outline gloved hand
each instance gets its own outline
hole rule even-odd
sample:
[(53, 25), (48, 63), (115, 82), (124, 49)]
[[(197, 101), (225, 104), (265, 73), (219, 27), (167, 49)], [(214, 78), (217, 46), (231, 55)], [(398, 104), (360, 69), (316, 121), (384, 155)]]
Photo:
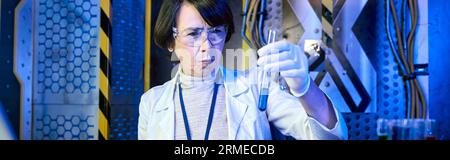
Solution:
[(260, 56), (257, 62), (258, 65), (264, 68), (264, 71), (270, 72), (273, 74), (277, 72), (280, 72), (281, 77), (285, 79), (286, 82), (290, 89), (291, 94), (297, 97), (301, 97), (308, 91), (310, 83), (309, 71), (308, 66), (308, 60), (302, 49), (297, 45), (291, 43), (285, 40), (284, 40), (269, 44), (263, 47), (257, 51), (258, 55)]

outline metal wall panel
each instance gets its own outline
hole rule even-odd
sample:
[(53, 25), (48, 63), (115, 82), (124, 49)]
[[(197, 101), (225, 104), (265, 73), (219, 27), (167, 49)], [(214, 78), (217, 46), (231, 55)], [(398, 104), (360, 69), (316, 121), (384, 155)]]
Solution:
[(15, 10), (15, 15), (14, 52), (14, 66), (13, 70), (20, 84), (20, 124), (20, 138), (27, 140), (31, 139), (32, 115), (32, 84), (33, 78), (32, 73), (33, 65), (33, 60), (32, 27), (32, 0), (22, 0), (18, 5)]
[[(77, 126), (70, 119), (75, 116), (80, 116), (81, 119), (89, 119), (89, 124), (86, 130), (80, 130), (79, 135), (89, 135), (78, 137), (81, 139), (96, 139), (98, 134), (97, 130), (97, 114), (99, 90), (97, 86), (98, 84), (99, 60), (98, 40), (99, 20), (99, 0), (73, 0), (69, 1), (55, 0), (37, 0), (34, 5), (35, 5), (35, 45), (34, 51), (35, 55), (34, 59), (33, 84), (34, 124), (35, 122), (33, 139), (50, 139), (61, 138), (61, 134), (58, 118), (62, 116), (68, 123), (72, 122), (72, 126)], [(67, 130), (63, 134), (72, 134), (72, 136), (63, 137), (71, 139), (75, 137), (74, 133)], [(48, 121), (48, 126), (51, 131), (47, 133), (46, 125)], [(45, 124), (39, 125), (41, 121)]]

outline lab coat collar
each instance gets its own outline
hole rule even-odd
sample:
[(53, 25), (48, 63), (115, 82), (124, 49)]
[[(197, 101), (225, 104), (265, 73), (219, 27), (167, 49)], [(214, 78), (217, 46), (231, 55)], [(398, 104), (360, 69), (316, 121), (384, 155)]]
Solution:
[[(172, 79), (168, 82), (167, 87), (163, 92), (162, 95), (158, 101), (156, 106), (155, 107), (155, 111), (158, 112), (164, 110), (165, 110), (170, 106), (174, 106), (173, 98), (174, 98), (176, 83), (176, 78)], [(178, 73), (175, 75), (178, 76)]]
[[(224, 67), (219, 67), (219, 72), (217, 73), (222, 73), (217, 76), (222, 76), (223, 83), (225, 88), (231, 96), (235, 97), (247, 91), (249, 88), (248, 84), (244, 83), (245, 80), (244, 80), (238, 75), (243, 73), (237, 71), (233, 71), (222, 68)], [(159, 102), (155, 109), (158, 111), (166, 109), (170, 106), (169, 105), (173, 106), (173, 97), (177, 83), (178, 82), (181, 69), (178, 69), (177, 74), (176, 72), (175, 77), (168, 82), (168, 86), (163, 93), (163, 95), (159, 101)]]
[[(241, 94), (246, 92), (249, 88), (248, 84), (244, 83), (244, 80), (238, 76), (239, 72), (235, 71), (231, 71), (224, 69), (221, 66), (218, 71), (224, 76), (222, 77), (225, 89), (228, 91), (227, 95), (231, 95), (233, 97), (229, 97), (230, 101), (227, 101), (227, 117), (229, 119), (228, 128), (229, 139), (236, 139), (236, 137), (245, 114), (247, 113), (248, 105), (239, 101), (236, 97)], [(167, 118), (159, 122), (161, 128), (169, 127), (174, 128), (174, 127), (170, 125), (174, 125), (174, 118), (169, 118), (174, 116), (174, 100), (175, 88), (179, 79), (179, 75), (181, 70), (179, 69), (176, 74), (175, 77), (168, 82), (167, 86), (163, 92), (155, 107), (156, 113), (165, 113)], [(173, 134), (166, 135), (168, 139), (173, 138), (174, 134), (172, 131), (168, 131)], [(228, 106), (234, 106), (231, 108)]]
[(245, 83), (246, 80), (241, 77), (245, 77), (241, 75), (244, 73), (235, 70), (231, 70), (223, 69), (221, 66), (222, 74), (222, 78), (224, 81), (225, 87), (228, 91), (230, 95), (235, 97), (245, 92), (249, 89), (249, 87), (247, 83)]

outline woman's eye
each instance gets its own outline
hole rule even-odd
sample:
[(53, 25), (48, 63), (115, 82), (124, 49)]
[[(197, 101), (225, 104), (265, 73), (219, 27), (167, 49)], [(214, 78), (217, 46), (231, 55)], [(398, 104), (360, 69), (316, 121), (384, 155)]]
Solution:
[(213, 28), (211, 32), (214, 33), (219, 33), (224, 32), (224, 29), (216, 28), (214, 28), (214, 30)]
[(218, 29), (214, 29), (210, 32), (215, 33), (220, 33), (222, 31)]
[(189, 36), (195, 36), (193, 37), (198, 36), (202, 33), (200, 32), (190, 32), (186, 35)]

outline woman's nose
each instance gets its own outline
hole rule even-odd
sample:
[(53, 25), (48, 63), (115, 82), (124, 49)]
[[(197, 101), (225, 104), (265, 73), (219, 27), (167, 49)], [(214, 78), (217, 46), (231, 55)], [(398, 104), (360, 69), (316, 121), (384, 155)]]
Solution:
[(202, 52), (206, 52), (210, 49), (212, 45), (210, 41), (206, 35), (205, 38), (201, 46), (199, 47), (201, 47), (200, 50)]

